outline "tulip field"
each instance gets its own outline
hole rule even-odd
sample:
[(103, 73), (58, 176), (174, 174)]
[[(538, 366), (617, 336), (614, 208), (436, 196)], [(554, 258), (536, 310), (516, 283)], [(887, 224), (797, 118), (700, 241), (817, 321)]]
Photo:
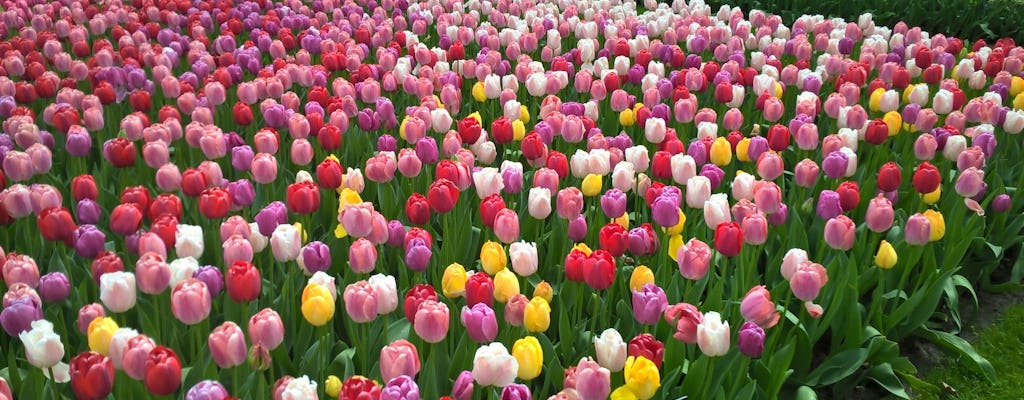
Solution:
[(785, 20), (771, 11), (709, 6), (700, 0), (667, 2), (608, 0), (1, 0), (0, 5), (0, 292), (0, 399), (271, 399), (275, 400), (777, 399), (841, 398), (856, 388), (896, 399), (943, 392), (942, 382), (927, 382), (907, 356), (908, 342), (931, 342), (987, 380), (999, 379), (999, 372), (958, 335), (980, 294), (1021, 288), (1024, 188), (1024, 50), (1012, 40), (948, 36), (905, 24), (882, 26), (868, 13), (850, 20), (811, 15)]

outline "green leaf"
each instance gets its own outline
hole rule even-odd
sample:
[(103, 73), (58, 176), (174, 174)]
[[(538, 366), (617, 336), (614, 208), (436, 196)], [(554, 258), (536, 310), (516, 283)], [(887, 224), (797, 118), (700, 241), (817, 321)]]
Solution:
[(938, 331), (926, 328), (922, 328), (914, 333), (923, 338), (939, 345), (945, 349), (963, 356), (972, 361), (977, 370), (983, 374), (990, 382), (994, 382), (996, 378), (997, 374), (990, 362), (978, 353), (969, 342), (958, 336), (946, 332)]
[(863, 363), (867, 360), (869, 353), (868, 349), (864, 348), (857, 348), (841, 352), (829, 358), (808, 376), (805, 383), (812, 386), (823, 386), (832, 384), (850, 376), (860, 368)]
[(893, 395), (903, 399), (909, 399), (910, 397), (906, 392), (902, 383), (894, 372), (891, 365), (887, 363), (884, 363), (871, 368), (867, 372), (867, 376)]
[(408, 338), (411, 325), (407, 319), (402, 318), (391, 322), (388, 328), (387, 343), (392, 343), (397, 340)]

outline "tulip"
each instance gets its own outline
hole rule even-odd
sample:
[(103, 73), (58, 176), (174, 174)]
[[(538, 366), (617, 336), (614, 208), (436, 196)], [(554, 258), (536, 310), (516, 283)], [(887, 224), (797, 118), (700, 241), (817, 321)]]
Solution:
[(302, 250), (301, 239), (299, 231), (294, 225), (282, 224), (276, 227), (271, 234), (269, 243), (275, 260), (280, 262), (284, 262), (297, 259)]
[(545, 219), (551, 212), (551, 193), (548, 188), (540, 187), (535, 187), (530, 189), (528, 200), (528, 209), (530, 216), (536, 219)]
[(701, 351), (709, 357), (713, 357), (725, 355), (728, 352), (730, 344), (729, 327), (729, 321), (721, 321), (721, 316), (716, 312), (710, 312), (703, 315), (703, 321), (697, 326), (697, 343)]
[(189, 278), (177, 283), (171, 293), (171, 306), (172, 312), (178, 320), (187, 325), (194, 325), (206, 319), (209, 315), (211, 307), (211, 298), (210, 293), (205, 284), (201, 281), (195, 278)]
[(824, 238), (827, 244), (833, 249), (846, 251), (852, 248), (854, 243), (856, 232), (856, 227), (852, 220), (844, 215), (839, 216), (829, 219), (825, 225)]
[(69, 296), (70, 292), (70, 284), (66, 275), (61, 272), (51, 272), (41, 277), (38, 285), (39, 294), (42, 300), (48, 302), (61, 302)]
[(248, 334), (253, 345), (259, 345), (271, 350), (277, 348), (282, 342), (284, 338), (284, 330), (283, 323), (277, 312), (269, 308), (266, 308), (250, 317), (248, 324)]
[(602, 332), (599, 336), (594, 338), (594, 341), (598, 363), (603, 367), (613, 372), (617, 372), (622, 370), (626, 362), (627, 356), (627, 345), (623, 340), (618, 331), (612, 328), (609, 328)]
[(344, 292), (344, 299), (347, 313), (352, 320), (358, 323), (370, 322), (376, 318), (378, 314), (378, 303), (377, 295), (368, 281), (360, 281), (347, 286)]
[(664, 358), (664, 344), (657, 340), (650, 334), (640, 334), (629, 341), (627, 348), (627, 354), (632, 357), (642, 357), (652, 361), (656, 367), (660, 368)]
[[(653, 397), (661, 385), (660, 380), (660, 374), (658, 369), (652, 361), (643, 357), (631, 357), (626, 360), (624, 367), (625, 389), (638, 399), (645, 400)], [(614, 392), (611, 397), (616, 398)]]
[(69, 364), (69, 372), (72, 391), (78, 399), (99, 399), (107, 397), (112, 392), (115, 374), (114, 367), (110, 359), (96, 352), (83, 352), (72, 358)]
[(772, 301), (769, 293), (765, 286), (761, 285), (750, 289), (741, 302), (740, 307), (741, 313), (746, 321), (750, 321), (755, 323), (759, 326), (766, 329), (773, 327), (779, 322), (780, 314), (775, 309), (775, 305)]
[(452, 181), (444, 178), (439, 178), (432, 183), (427, 193), (427, 199), (431, 209), (440, 214), (446, 213), (452, 210), (458, 201), (459, 195), (459, 190)]
[(361, 376), (355, 375), (346, 380), (342, 385), (340, 389), (339, 399), (350, 400), (357, 400), (366, 398), (375, 399), (381, 397), (381, 389), (376, 382)]
[(538, 256), (536, 243), (522, 241), (510, 243), (508, 252), (511, 260), (512, 268), (517, 275), (527, 277), (536, 272), (538, 267)]
[(762, 355), (764, 349), (765, 333), (762, 327), (751, 321), (743, 323), (739, 331), (737, 342), (740, 352), (747, 357), (758, 358)]
[(517, 360), (518, 366), (517, 375), (519, 379), (526, 381), (532, 380), (540, 375), (543, 365), (544, 358), (543, 351), (537, 339), (532, 336), (527, 336), (516, 341), (512, 348), (512, 356)]
[(151, 394), (159, 396), (165, 396), (176, 392), (178, 388), (181, 384), (182, 376), (181, 366), (177, 356), (172, 349), (162, 346), (157, 346), (150, 352), (146, 362), (144, 382), (147, 389)]
[(53, 368), (64, 357), (65, 350), (59, 336), (53, 330), (53, 324), (46, 320), (41, 319), (31, 322), (31, 330), (20, 332), (19, 337), (25, 348), (26, 357), (30, 364), (41, 369)]
[(299, 378), (286, 377), (288, 378), (284, 383), (280, 380), (275, 384), (274, 395), (274, 399), (287, 400), (294, 400), (307, 399), (316, 400), (318, 399), (316, 382), (311, 381), (306, 375)]
[(174, 245), (177, 257), (189, 257), (197, 259), (201, 257), (204, 251), (204, 246), (203, 231), (201, 226), (194, 225), (178, 224), (176, 228), (176, 232)]
[(878, 233), (884, 232), (892, 226), (894, 219), (894, 212), (891, 201), (880, 194), (869, 202), (865, 218), (866, 224), (871, 231)]
[(89, 325), (87, 333), (89, 348), (93, 351), (103, 354), (108, 353), (110, 343), (113, 336), (118, 327), (115, 321), (108, 317), (97, 317)]
[(386, 381), (390, 381), (400, 376), (415, 377), (420, 370), (420, 362), (418, 353), (416, 347), (408, 341), (400, 339), (382, 348), (380, 352), (380, 366), (382, 378)]
[(226, 321), (211, 332), (208, 338), (208, 345), (214, 360), (220, 368), (229, 368), (241, 365), (246, 361), (247, 355), (247, 348), (242, 330), (238, 325), (230, 321)]
[(714, 236), (715, 246), (715, 250), (724, 255), (730, 257), (737, 255), (741, 250), (743, 242), (743, 232), (739, 224), (732, 222), (724, 222), (717, 225)]
[(423, 301), (417, 309), (413, 324), (413, 327), (418, 336), (428, 343), (438, 343), (444, 339), (447, 335), (449, 327), (449, 310), (446, 304), (437, 301), (428, 299)]
[(526, 330), (530, 332), (546, 332), (550, 324), (550, 314), (551, 310), (548, 301), (542, 297), (533, 297), (524, 309), (523, 317)]
[(106, 308), (115, 313), (119, 313), (127, 311), (134, 307), (136, 303), (136, 282), (134, 274), (127, 272), (110, 272), (102, 275), (100, 279), (100, 298)]
[(203, 380), (191, 387), (186, 394), (186, 399), (191, 400), (207, 399), (214, 400), (220, 400), (229, 398), (227, 390), (223, 385), (216, 381), (212, 380)]
[(639, 291), (634, 290), (632, 293), (632, 299), (633, 311), (635, 319), (642, 324), (655, 325), (660, 318), (662, 313), (668, 305), (665, 293), (661, 288), (651, 283), (649, 283), (642, 286)]
[(258, 297), (261, 290), (261, 275), (258, 269), (250, 263), (241, 261), (237, 261), (230, 266), (225, 277), (226, 287), (229, 297), (236, 302), (247, 302), (255, 300)]
[(882, 240), (874, 259), (875, 264), (880, 268), (887, 270), (893, 268), (896, 264), (898, 260), (898, 256), (893, 246), (887, 240)]
[(489, 386), (504, 387), (512, 384), (518, 373), (518, 361), (510, 354), (505, 346), (498, 342), (482, 346), (476, 350), (473, 361), (472, 375), (476, 382), (483, 386)]
[(790, 284), (794, 294), (798, 298), (804, 301), (811, 301), (816, 298), (821, 289), (828, 281), (827, 271), (819, 264), (806, 261), (798, 265), (790, 279)]

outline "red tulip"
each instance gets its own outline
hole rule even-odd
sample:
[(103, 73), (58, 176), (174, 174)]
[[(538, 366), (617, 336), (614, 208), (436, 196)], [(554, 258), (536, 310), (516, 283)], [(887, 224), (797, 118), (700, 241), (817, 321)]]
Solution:
[(338, 397), (339, 400), (376, 400), (380, 398), (381, 394), (381, 387), (374, 381), (364, 377), (356, 375), (349, 378), (342, 384), (341, 391)]
[(627, 230), (618, 223), (610, 222), (600, 229), (599, 238), (600, 248), (608, 252), (614, 257), (618, 257), (625, 253), (629, 242), (629, 236)]
[(248, 302), (257, 299), (261, 290), (261, 276), (259, 271), (253, 264), (240, 260), (231, 265), (225, 277), (226, 287), (229, 297), (236, 302)]
[(99, 98), (101, 104), (106, 105), (111, 104), (116, 101), (116, 93), (114, 87), (109, 83), (105, 81), (101, 81), (93, 87), (93, 94)]
[(182, 369), (178, 357), (172, 349), (164, 346), (157, 346), (150, 351), (146, 361), (144, 381), (147, 390), (152, 394), (159, 396), (163, 396), (170, 395), (176, 392), (181, 384), (182, 376)]
[[(71, 186), (71, 191), (76, 202), (86, 198), (93, 200), (96, 200), (98, 196), (98, 189), (95, 180), (92, 175), (84, 174), (72, 179)], [(0, 187), (4, 187), (1, 184)]]
[(317, 130), (317, 137), (318, 143), (325, 151), (332, 151), (340, 148), (342, 141), (342, 132), (340, 128), (334, 125), (327, 124)]
[(145, 112), (149, 111), (151, 107), (151, 97), (149, 92), (142, 90), (136, 90), (129, 95), (129, 103), (134, 111)]
[(141, 210), (148, 210), (150, 203), (151, 196), (149, 190), (143, 186), (136, 186), (132, 187), (125, 187), (120, 196), (120, 200), (122, 204), (131, 203), (137, 204)]
[(584, 282), (583, 266), (588, 256), (583, 251), (573, 248), (565, 258), (564, 265), (567, 279), (576, 282)]
[(194, 168), (187, 168), (182, 175), (182, 180), (181, 185), (182, 191), (186, 196), (193, 197), (198, 197), (209, 185), (204, 174), (203, 174), (198, 170)]
[(416, 313), (423, 302), (427, 300), (437, 301), (438, 299), (435, 289), (431, 286), (427, 284), (416, 284), (407, 291), (404, 300), (404, 306), (403, 311), (405, 316), (410, 323), (414, 322)]
[(88, 400), (105, 398), (111, 393), (115, 376), (114, 367), (111, 359), (101, 354), (92, 351), (80, 353), (71, 359), (69, 367), (70, 384), (76, 398)]
[(660, 368), (664, 359), (664, 344), (656, 339), (654, 336), (648, 333), (644, 333), (635, 337), (628, 342), (627, 351), (627, 355), (635, 357), (644, 357), (651, 361), (659, 368)]
[(856, 182), (852, 181), (843, 181), (835, 191), (839, 194), (841, 209), (842, 207), (843, 212), (848, 212), (856, 208), (860, 201), (860, 197), (859, 188)]
[(428, 189), (427, 198), (429, 204), (432, 210), (440, 214), (447, 213), (453, 209), (459, 198), (459, 190), (453, 182), (444, 178), (439, 178), (432, 183)]
[(344, 173), (340, 164), (337, 160), (331, 158), (327, 158), (317, 166), (316, 173), (317, 180), (320, 186), (327, 189), (336, 189), (341, 187)]
[(159, 195), (149, 203), (148, 216), (150, 220), (155, 220), (161, 216), (165, 215), (169, 215), (179, 219), (181, 218), (183, 210), (181, 201), (179, 197), (170, 193), (164, 193)]
[(510, 143), (515, 139), (511, 122), (506, 117), (502, 116), (492, 122), (490, 133), (495, 143), (499, 144)]
[(298, 214), (309, 214), (315, 212), (320, 206), (320, 192), (318, 187), (309, 180), (304, 182), (294, 183), (288, 186), (286, 194), (286, 198), (289, 211)]
[(770, 149), (772, 150), (781, 152), (790, 146), (790, 132), (788, 127), (780, 124), (776, 124), (769, 128), (767, 139)]
[(603, 290), (609, 288), (615, 279), (616, 269), (616, 264), (614, 258), (608, 251), (602, 250), (594, 250), (591, 254), (583, 263), (583, 270), (584, 280), (590, 288), (597, 290)]
[(942, 181), (941, 175), (937, 168), (929, 162), (925, 161), (920, 164), (915, 170), (912, 179), (913, 186), (918, 193), (925, 194), (931, 193), (938, 189)]
[(219, 219), (225, 217), (228, 213), (232, 204), (230, 193), (225, 189), (217, 187), (213, 187), (203, 191), (199, 198), (198, 204), (200, 212), (206, 217), (210, 219)]
[(901, 171), (898, 165), (890, 161), (885, 164), (880, 168), (877, 180), (877, 185), (879, 189), (885, 192), (891, 192), (897, 190), (901, 183), (902, 178)]
[(237, 102), (232, 109), (232, 113), (236, 124), (242, 126), (246, 126), (250, 125), (253, 121), (254, 117), (253, 112), (250, 106), (242, 102)]
[(910, 82), (910, 75), (909, 71), (902, 67), (900, 67), (893, 73), (892, 82), (893, 89), (901, 90), (908, 87)]
[(563, 153), (556, 151), (551, 151), (548, 155), (546, 162), (546, 167), (555, 171), (558, 175), (559, 179), (565, 179), (569, 173), (569, 167), (568, 160)]
[(410, 223), (414, 225), (423, 225), (429, 222), (430, 216), (430, 206), (426, 197), (418, 193), (413, 193), (407, 200), (405, 207), (405, 213)]
[(134, 166), (136, 157), (136, 148), (135, 143), (124, 137), (120, 137), (109, 140), (104, 143), (103, 150), (104, 158), (116, 168), (122, 168)]
[(110, 272), (119, 272), (124, 270), (123, 260), (116, 254), (110, 251), (106, 251), (99, 254), (91, 263), (91, 271), (92, 277), (98, 286), (100, 283), (100, 277), (104, 274)]
[(733, 89), (731, 83), (727, 82), (719, 82), (715, 87), (714, 97), (716, 102), (724, 104), (729, 102), (733, 100)]
[[(54, 126), (58, 132), (66, 134), (71, 126), (81, 124), (81, 119), (78, 110), (70, 106), (59, 106), (52, 116), (52, 121)], [(36, 86), (38, 91), (39, 86), (38, 83)], [(40, 96), (43, 97), (53, 97), (51, 96)]]
[(465, 294), (467, 307), (471, 307), (479, 303), (483, 303), (489, 306), (493, 306), (494, 296), (494, 283), (490, 276), (482, 272), (477, 272), (468, 277), (465, 288)]
[(474, 144), (479, 140), (482, 132), (482, 127), (477, 119), (471, 117), (467, 117), (458, 121), (457, 126), (459, 135), (463, 143)]
[(150, 226), (149, 231), (155, 233), (163, 241), (165, 248), (169, 249), (174, 248), (176, 242), (176, 238), (178, 222), (178, 217), (171, 215), (165, 214), (155, 218)]
[(492, 194), (482, 200), (480, 206), (480, 214), (484, 225), (489, 228), (494, 228), (494, 221), (499, 211), (506, 208), (506, 205), (502, 197), (498, 194)]
[(138, 231), (142, 221), (143, 216), (143, 212), (136, 203), (129, 203), (127, 204), (121, 204), (116, 206), (111, 213), (110, 220), (110, 229), (114, 232), (126, 236)]
[(533, 132), (526, 135), (520, 144), (520, 148), (523, 153), (523, 155), (527, 160), (532, 162), (546, 156), (548, 151), (547, 146), (543, 141), (539, 134)]
[(737, 222), (722, 222), (716, 228), (714, 238), (715, 250), (725, 256), (729, 257), (736, 256), (740, 251), (744, 242), (742, 227)]
[(50, 207), (41, 211), (37, 219), (38, 228), (44, 239), (51, 241), (63, 241), (67, 246), (72, 246), (72, 234), (77, 227), (69, 211), (62, 207)]
[(672, 154), (666, 151), (657, 151), (654, 155), (652, 162), (652, 166), (651, 171), (655, 179), (672, 180), (672, 175), (671, 160)]
[(888, 136), (888, 127), (884, 121), (880, 119), (872, 119), (868, 124), (865, 133), (865, 140), (869, 143), (877, 145), (884, 143)]

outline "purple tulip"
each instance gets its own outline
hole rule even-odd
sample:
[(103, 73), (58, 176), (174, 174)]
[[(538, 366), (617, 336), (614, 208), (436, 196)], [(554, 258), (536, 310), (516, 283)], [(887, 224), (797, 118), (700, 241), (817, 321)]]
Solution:
[(61, 272), (51, 272), (41, 277), (39, 283), (38, 291), (42, 300), (50, 303), (61, 302), (66, 299), (70, 292), (70, 284), (66, 275)]
[(287, 207), (282, 201), (274, 201), (258, 212), (254, 219), (258, 226), (260, 232), (263, 236), (270, 237), (278, 225), (285, 224), (288, 222)]
[(35, 299), (26, 296), (11, 301), (7, 307), (0, 311), (0, 324), (7, 333), (13, 337), (17, 337), (21, 332), (28, 331), (31, 327), (31, 323), (43, 318), (41, 306)]
[(762, 354), (764, 349), (765, 333), (763, 329), (755, 323), (748, 321), (741, 326), (738, 336), (738, 346), (741, 353), (751, 358), (759, 358)]

